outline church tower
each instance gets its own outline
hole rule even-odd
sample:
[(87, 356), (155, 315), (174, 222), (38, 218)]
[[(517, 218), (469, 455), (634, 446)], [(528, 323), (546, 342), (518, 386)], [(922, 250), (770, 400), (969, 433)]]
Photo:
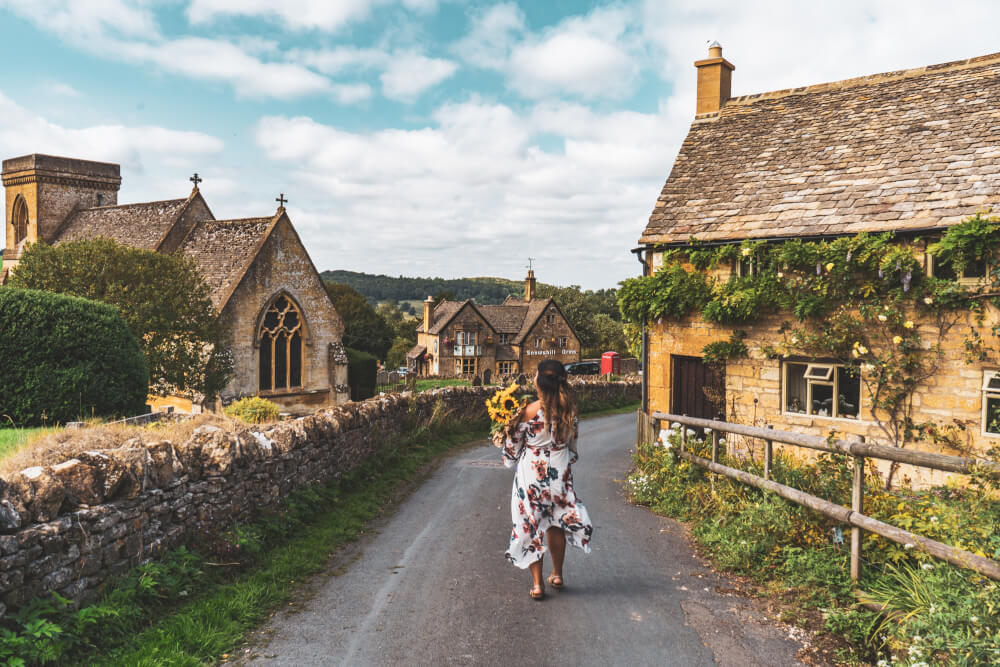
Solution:
[(116, 205), (121, 179), (119, 165), (38, 154), (33, 154), (2, 161), (2, 180), (6, 195), (5, 216), (6, 239), (1, 275), (5, 274), (17, 264), (26, 243), (42, 240), (51, 243), (56, 236), (62, 223), (74, 209)]

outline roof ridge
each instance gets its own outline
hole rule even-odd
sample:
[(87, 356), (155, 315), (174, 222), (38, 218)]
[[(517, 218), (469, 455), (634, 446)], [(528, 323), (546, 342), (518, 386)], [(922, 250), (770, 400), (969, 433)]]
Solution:
[(790, 88), (738, 96), (728, 99), (720, 111), (700, 115), (695, 118), (707, 118), (716, 116), (728, 106), (752, 104), (756, 101), (825, 91), (834, 89), (886, 82), (928, 74), (966, 69), (995, 62), (1000, 62), (1000, 52), (954, 61), (868, 75), (794, 88)]
[(119, 204), (103, 206), (82, 208), (76, 210), (79, 212), (88, 211), (94, 211), (118, 208), (125, 208), (170, 203), (179, 203), (188, 201), (188, 197), (181, 198), (160, 200), (145, 202), (135, 202), (127, 204)]
[(260, 222), (273, 220), (276, 216), (272, 215), (270, 216), (248, 217), (243, 218), (221, 219), (207, 220), (203, 222), (216, 224), (233, 223)]

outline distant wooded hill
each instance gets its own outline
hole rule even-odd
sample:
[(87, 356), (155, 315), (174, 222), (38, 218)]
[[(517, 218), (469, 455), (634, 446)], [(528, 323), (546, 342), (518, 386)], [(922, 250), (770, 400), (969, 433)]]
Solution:
[(447, 291), (457, 300), (473, 299), (479, 304), (500, 304), (510, 294), (522, 296), (524, 287), (522, 282), (490, 277), (452, 279), (393, 276), (371, 274), (344, 270), (334, 270), (321, 273), (324, 280), (347, 285), (355, 289), (372, 302), (390, 301), (394, 302), (415, 300), (422, 301), (428, 296)]

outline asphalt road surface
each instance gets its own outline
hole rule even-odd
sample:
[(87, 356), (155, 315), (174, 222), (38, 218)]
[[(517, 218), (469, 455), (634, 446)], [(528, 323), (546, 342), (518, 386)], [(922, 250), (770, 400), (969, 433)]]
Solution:
[(634, 439), (634, 415), (620, 415), (584, 421), (581, 425), (580, 460), (574, 467), (575, 488), (590, 512), (595, 528), (591, 555), (569, 546), (564, 570), (566, 589), (547, 592), (542, 602), (529, 599), (530, 576), (503, 558), (510, 529), (509, 499), (514, 471), (501, 467), (497, 450), (486, 443), (448, 458), (376, 528), (375, 534), (336, 558), (329, 575), (318, 577), (306, 587), (305, 596), (271, 620), (239, 662), (302, 666), (315, 665), (793, 665), (800, 645), (765, 617), (754, 603), (725, 592), (728, 584), (694, 557), (680, 525), (625, 502), (621, 484), (630, 466), (630, 449)]

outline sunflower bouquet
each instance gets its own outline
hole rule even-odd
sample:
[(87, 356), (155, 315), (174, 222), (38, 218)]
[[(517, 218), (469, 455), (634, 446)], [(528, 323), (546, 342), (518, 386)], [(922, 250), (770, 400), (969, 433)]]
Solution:
[(491, 421), (491, 435), (495, 435), (504, 430), (512, 418), (518, 413), (525, 403), (514, 396), (519, 386), (515, 383), (497, 392), (485, 402)]

